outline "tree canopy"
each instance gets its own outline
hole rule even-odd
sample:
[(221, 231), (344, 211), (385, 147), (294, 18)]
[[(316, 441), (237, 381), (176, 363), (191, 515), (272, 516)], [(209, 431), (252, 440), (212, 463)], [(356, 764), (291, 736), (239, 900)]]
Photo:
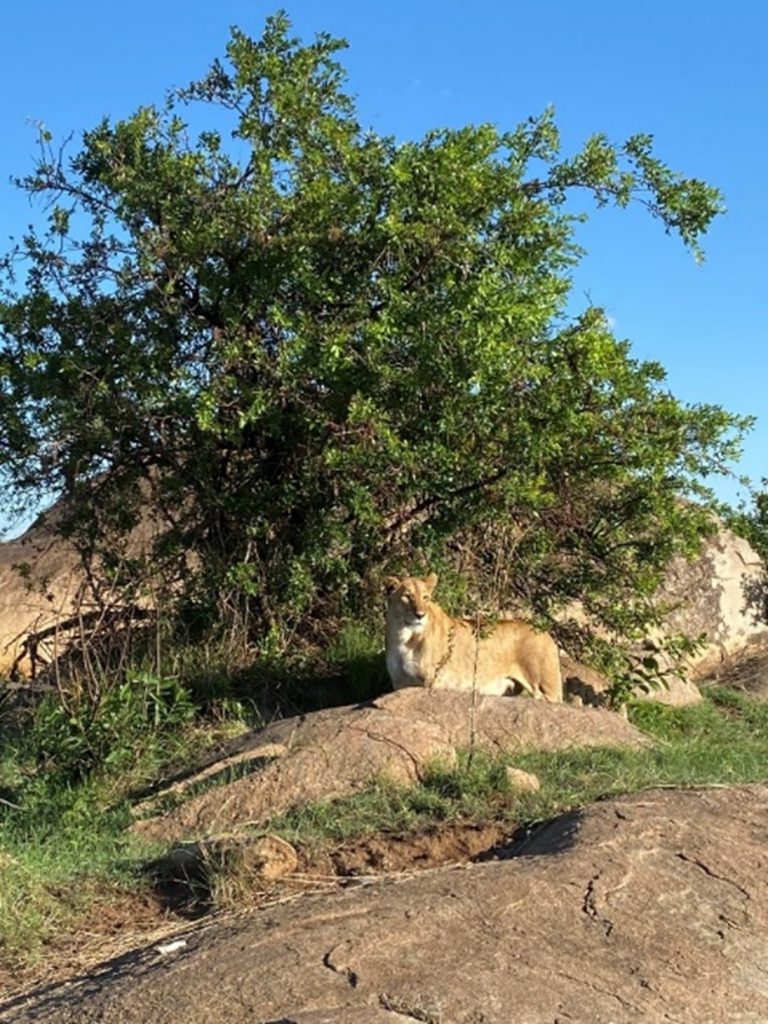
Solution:
[(579, 260), (580, 199), (593, 206), (641, 204), (698, 256), (701, 237), (723, 204), (717, 189), (667, 168), (644, 133), (617, 144), (596, 133), (576, 155), (562, 155), (554, 114), (548, 110), (506, 131), (487, 124), (432, 131), (416, 141), (399, 141), (360, 127), (337, 55), (345, 44), (322, 33), (304, 45), (281, 12), (268, 20), (260, 39), (233, 29), (226, 53), (203, 78), (116, 123), (106, 119), (67, 147), (41, 129), (39, 158), (19, 187), (44, 201), (48, 219), (17, 242), (3, 262), (0, 307), (0, 464), (7, 504), (65, 495), (71, 512), (60, 523), (90, 551), (131, 526), (148, 503), (162, 528), (157, 550), (175, 599), (214, 618), (241, 612), (257, 640), (305, 628), (324, 614), (347, 612), (381, 571), (432, 565), (473, 566), (494, 579), (502, 601), (515, 596), (543, 615), (578, 596), (606, 623), (630, 631), (670, 554), (691, 547), (705, 522), (703, 479), (734, 458), (745, 422), (712, 405), (685, 406), (667, 391), (661, 365), (635, 360), (599, 307), (566, 316), (572, 269)]

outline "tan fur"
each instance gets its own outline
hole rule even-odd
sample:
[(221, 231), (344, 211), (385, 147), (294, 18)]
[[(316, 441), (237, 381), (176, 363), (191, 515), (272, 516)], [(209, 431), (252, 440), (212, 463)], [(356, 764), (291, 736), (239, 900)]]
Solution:
[(534, 697), (556, 702), (564, 699), (559, 654), (553, 638), (523, 622), (503, 621), (478, 630), (475, 620), (452, 618), (432, 599), (438, 578), (433, 574), (426, 578), (408, 577), (401, 579), (390, 577), (386, 582), (388, 597), (386, 633), (386, 661), (393, 687), (420, 686), (438, 689), (476, 690), (483, 694), (504, 694), (516, 692), (516, 684)]

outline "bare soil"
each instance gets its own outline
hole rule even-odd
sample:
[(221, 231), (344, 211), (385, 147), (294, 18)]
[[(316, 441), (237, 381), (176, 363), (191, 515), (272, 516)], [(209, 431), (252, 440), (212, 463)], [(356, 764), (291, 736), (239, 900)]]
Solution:
[(15, 956), (0, 957), (0, 998), (36, 985), (54, 983), (82, 973), (95, 963), (118, 956), (126, 950), (143, 945), (178, 929), (182, 920), (168, 908), (161, 895), (149, 889), (133, 893), (106, 891), (72, 927), (47, 943), (32, 963)]
[(495, 823), (473, 823), (460, 821), (436, 825), (418, 833), (378, 833), (357, 838), (323, 852), (300, 851), (300, 870), (310, 875), (352, 877), (403, 872), (427, 869), (451, 863), (461, 863), (489, 856), (505, 846), (511, 835), (510, 829)]

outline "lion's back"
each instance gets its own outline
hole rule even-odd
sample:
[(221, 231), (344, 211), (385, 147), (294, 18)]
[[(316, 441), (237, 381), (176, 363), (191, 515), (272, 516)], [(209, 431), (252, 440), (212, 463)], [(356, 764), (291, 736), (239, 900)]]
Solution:
[(435, 686), (441, 688), (476, 689), (481, 693), (498, 694), (509, 693), (516, 682), (533, 694), (542, 693), (552, 699), (561, 699), (559, 655), (552, 637), (521, 621), (503, 620), (490, 627), (479, 626), (470, 619), (452, 620), (443, 651), (432, 651), (432, 658), (442, 659), (443, 664), (435, 679)]

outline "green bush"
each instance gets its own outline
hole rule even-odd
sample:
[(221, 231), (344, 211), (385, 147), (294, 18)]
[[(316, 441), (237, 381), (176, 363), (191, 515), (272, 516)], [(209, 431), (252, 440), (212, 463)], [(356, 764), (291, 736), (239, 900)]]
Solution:
[(747, 539), (764, 561), (768, 564), (768, 480), (764, 479), (762, 483), (763, 490), (751, 492), (751, 504), (744, 503), (737, 509), (726, 506), (720, 510), (726, 524), (739, 535)]
[(31, 752), (46, 773), (57, 778), (79, 779), (96, 769), (116, 770), (132, 761), (152, 743), (158, 743), (162, 735), (191, 720), (196, 710), (186, 690), (174, 679), (166, 679), (147, 672), (129, 672), (123, 681), (105, 687), (98, 700), (87, 697), (60, 699), (59, 695), (45, 698), (36, 710), (23, 742), (25, 748)]
[(401, 568), (474, 569), (481, 592), (498, 607), (513, 601), (544, 617), (578, 597), (597, 621), (626, 635), (653, 617), (650, 595), (670, 554), (692, 550), (709, 520), (693, 498), (706, 495), (699, 482), (734, 456), (746, 421), (711, 405), (685, 406), (668, 393), (659, 364), (636, 361), (598, 307), (567, 317), (572, 268), (578, 260), (579, 195), (623, 208), (636, 198), (698, 255), (700, 238), (723, 205), (717, 189), (673, 171), (654, 155), (651, 136), (638, 134), (616, 144), (595, 133), (575, 155), (563, 155), (552, 110), (503, 131), (489, 124), (430, 131), (422, 139), (398, 141), (361, 128), (336, 55), (344, 44), (323, 34), (308, 46), (291, 37), (288, 18), (278, 13), (258, 40), (234, 29), (225, 56), (203, 78), (118, 122), (104, 121), (83, 134), (79, 151), (62, 158), (48, 131), (41, 131), (40, 158), (19, 186), (48, 209), (47, 225), (24, 236), (0, 267), (0, 492), (8, 502), (34, 503), (42, 492), (70, 499), (56, 528), (71, 535), (92, 568), (100, 554), (115, 592), (136, 593), (144, 568), (121, 541), (148, 509), (159, 534), (150, 560), (156, 595), (201, 633), (221, 623), (260, 648), (283, 653), (371, 603), (379, 574)]

